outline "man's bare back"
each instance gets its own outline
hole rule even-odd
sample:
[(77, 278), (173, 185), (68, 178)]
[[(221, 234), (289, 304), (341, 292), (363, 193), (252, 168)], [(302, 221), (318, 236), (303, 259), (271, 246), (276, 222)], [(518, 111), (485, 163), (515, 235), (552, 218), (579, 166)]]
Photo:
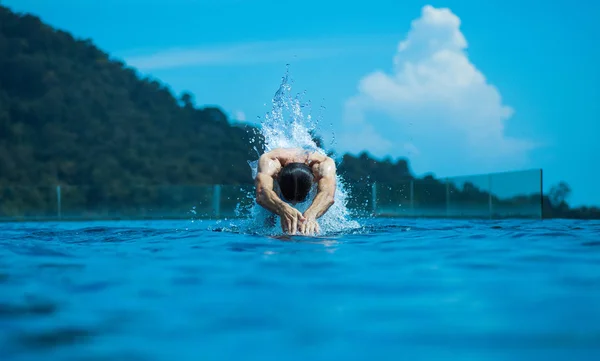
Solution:
[[(333, 204), (336, 187), (336, 169), (334, 161), (329, 157), (318, 153), (296, 148), (279, 148), (264, 154), (259, 158), (257, 175), (255, 179), (257, 203), (266, 209), (280, 216), (282, 231), (291, 234), (299, 233), (305, 235), (312, 235), (321, 231), (316, 220), (322, 216)], [(291, 199), (287, 200), (294, 204), (307, 195), (307, 186), (312, 186), (313, 182), (317, 184), (317, 193), (310, 206), (303, 214), (282, 200), (274, 190), (274, 184), (277, 181), (284, 194), (289, 194)]]

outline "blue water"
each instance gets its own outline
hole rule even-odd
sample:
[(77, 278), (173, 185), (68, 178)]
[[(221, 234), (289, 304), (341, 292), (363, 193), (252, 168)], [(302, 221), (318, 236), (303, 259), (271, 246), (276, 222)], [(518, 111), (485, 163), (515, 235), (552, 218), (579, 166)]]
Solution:
[(0, 360), (476, 360), (600, 360), (600, 223), (580, 221), (503, 221), (367, 220), (361, 232), (333, 237), (280, 239), (230, 232), (228, 223), (179, 221), (0, 224)]

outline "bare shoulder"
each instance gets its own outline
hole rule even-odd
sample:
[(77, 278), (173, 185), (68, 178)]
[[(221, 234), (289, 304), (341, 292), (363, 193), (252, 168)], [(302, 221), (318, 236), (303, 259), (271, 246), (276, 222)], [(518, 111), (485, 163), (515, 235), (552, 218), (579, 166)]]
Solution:
[(326, 155), (315, 151), (311, 153), (310, 154), (309, 158), (311, 163), (322, 163), (332, 159)]
[(333, 159), (323, 154), (319, 154), (319, 155), (315, 157), (314, 162), (312, 166), (313, 171), (318, 178), (331, 178), (335, 179), (336, 173), (336, 167), (335, 163)]
[(280, 156), (280, 151), (276, 149), (272, 151), (264, 153), (265, 154), (261, 155), (258, 161), (258, 166), (257, 170), (259, 175), (263, 174), (264, 175), (272, 176), (276, 174), (281, 168)]
[(277, 148), (263, 154), (260, 158), (263, 159), (277, 160), (278, 161), (283, 162), (296, 156), (300, 151), (297, 149), (295, 149)]

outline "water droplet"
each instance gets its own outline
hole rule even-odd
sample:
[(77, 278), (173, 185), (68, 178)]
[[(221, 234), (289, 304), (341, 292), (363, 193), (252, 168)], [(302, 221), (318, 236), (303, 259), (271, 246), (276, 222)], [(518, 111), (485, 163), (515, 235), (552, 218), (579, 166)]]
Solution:
[[(311, 114), (312, 100), (302, 100), (307, 93), (306, 89), (300, 92), (292, 93), (292, 85), (295, 81), (289, 77), (289, 63), (285, 73), (282, 77), (280, 86), (275, 93), (271, 101), (272, 107), (263, 117), (257, 117), (260, 121), (260, 126), (256, 132), (264, 139), (264, 150), (268, 151), (277, 148), (286, 148), (295, 147), (316, 150), (325, 154), (325, 150), (318, 148), (311, 133), (318, 133), (318, 126), (320, 119), (320, 115), (315, 118)], [(269, 212), (255, 203), (253, 190), (249, 190), (246, 194), (240, 194), (235, 211), (235, 215), (248, 214), (250, 218), (240, 224), (247, 228), (251, 228), (253, 232), (266, 233), (278, 233), (278, 225), (271, 227), (262, 227), (269, 216)], [(349, 212), (346, 207), (347, 192), (345, 182), (338, 175), (339, 185), (335, 203), (321, 219), (321, 229), (325, 231), (338, 231), (348, 228), (359, 227), (357, 223), (348, 219)], [(257, 160), (249, 160), (248, 163), (252, 170), (252, 174), (256, 173)], [(310, 205), (310, 201), (305, 204), (296, 206), (300, 209)], [(319, 107), (321, 112), (326, 108), (324, 104)], [(261, 153), (254, 147), (258, 158)], [(259, 137), (252, 137), (252, 141), (258, 141)], [(335, 141), (335, 135), (333, 135), (332, 145)], [(243, 203), (240, 200), (247, 199)]]

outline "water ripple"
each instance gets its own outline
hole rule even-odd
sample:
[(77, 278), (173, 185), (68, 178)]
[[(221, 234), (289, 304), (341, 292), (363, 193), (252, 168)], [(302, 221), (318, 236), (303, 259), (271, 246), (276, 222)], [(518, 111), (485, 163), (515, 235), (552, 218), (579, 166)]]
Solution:
[[(7, 224), (0, 233), (0, 359), (10, 361), (32, 355), (32, 359), (80, 360), (87, 359), (120, 359), (197, 360), (199, 349), (226, 359), (280, 359), (281, 354), (294, 360), (322, 358), (337, 359), (386, 359), (396, 351), (415, 356), (414, 347), (446, 347), (456, 350), (478, 350), (476, 360), (498, 360), (485, 350), (503, 350), (507, 359), (531, 359), (520, 352), (569, 349), (576, 360), (591, 359), (583, 352), (600, 351), (600, 247), (598, 223), (575, 221), (479, 221), (360, 219), (361, 228), (320, 237), (243, 235), (234, 225), (218, 229), (215, 222), (107, 222), (51, 224)], [(551, 359), (555, 353), (543, 354), (542, 359)]]

